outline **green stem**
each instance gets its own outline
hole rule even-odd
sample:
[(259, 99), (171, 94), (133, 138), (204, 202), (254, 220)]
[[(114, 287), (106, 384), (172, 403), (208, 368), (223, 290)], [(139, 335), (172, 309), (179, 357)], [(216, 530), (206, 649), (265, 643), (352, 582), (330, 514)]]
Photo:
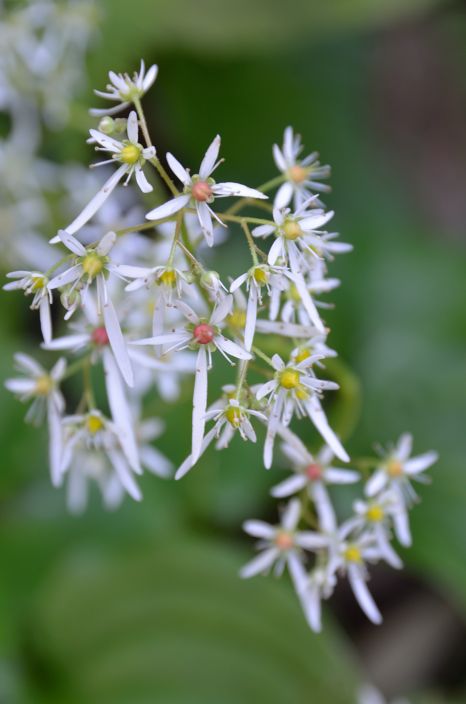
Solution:
[(271, 358), (269, 357), (256, 346), (254, 344), (252, 347), (252, 351), (259, 357), (269, 365), (275, 369), (274, 365)]
[(51, 274), (53, 274), (58, 268), (71, 259), (76, 255), (73, 254), (70, 254), (66, 255), (48, 269), (44, 274), (47, 278), (50, 278)]
[(85, 355), (85, 356), (77, 360), (68, 366), (65, 372), (62, 377), (62, 380), (68, 379), (86, 367), (86, 365), (89, 365), (90, 359), (90, 355)]
[(181, 229), (181, 225), (183, 218), (183, 212), (181, 211), (178, 215), (176, 223), (175, 233), (173, 239), (169, 256), (167, 263), (167, 267), (172, 267), (176, 249), (179, 239)]
[(235, 397), (238, 402), (240, 397), (242, 388), (246, 379), (249, 362), (249, 360), (243, 360), (240, 368), (236, 388)]
[[(172, 180), (161, 163), (157, 156), (155, 156), (148, 161), (156, 168), (159, 174), (166, 184), (173, 195), (175, 196), (179, 195), (179, 192)], [(153, 147), (143, 109), (139, 98), (134, 98), (133, 102), (137, 112), (141, 128), (147, 147)]]
[(259, 265), (257, 254), (255, 248), (255, 244), (248, 226), (244, 219), (241, 223), (241, 226), (245, 234), (253, 262), (255, 267)]

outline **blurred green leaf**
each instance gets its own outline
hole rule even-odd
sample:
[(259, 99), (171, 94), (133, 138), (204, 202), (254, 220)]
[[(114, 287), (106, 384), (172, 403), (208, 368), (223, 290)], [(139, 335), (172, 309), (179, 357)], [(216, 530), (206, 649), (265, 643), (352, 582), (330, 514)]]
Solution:
[(328, 623), (323, 636), (316, 636), (308, 630), (289, 588), (265, 579), (243, 582), (237, 576), (242, 556), (229, 546), (195, 541), (192, 536), (167, 537), (143, 551), (113, 557), (83, 553), (66, 562), (42, 589), (32, 627), (35, 645), (44, 665), (62, 685), (57, 701), (63, 701), (72, 692), (75, 702), (107, 704), (219, 704), (293, 702), (297, 704), (312, 701), (338, 704), (352, 701), (357, 674), (345, 648)]

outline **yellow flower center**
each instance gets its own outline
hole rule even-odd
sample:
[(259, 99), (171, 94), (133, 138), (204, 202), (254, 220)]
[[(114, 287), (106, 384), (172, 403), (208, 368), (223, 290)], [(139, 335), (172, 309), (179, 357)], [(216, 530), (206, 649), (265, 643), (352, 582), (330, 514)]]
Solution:
[(295, 165), (290, 167), (287, 172), (289, 179), (298, 184), (304, 182), (308, 175), (308, 170), (303, 167), (299, 165)]
[(387, 471), (390, 477), (394, 477), (393, 478), (401, 476), (403, 473), (403, 468), (402, 463), (394, 459), (389, 461), (387, 464)]
[(232, 312), (228, 318), (228, 323), (231, 327), (238, 328), (244, 328), (246, 321), (246, 311), (238, 309)]
[(373, 522), (381, 522), (384, 516), (384, 512), (381, 506), (377, 505), (373, 505), (367, 509), (366, 516), (367, 520)]
[(261, 268), (255, 268), (254, 271), (253, 275), (254, 279), (258, 284), (262, 286), (268, 283), (269, 275), (267, 271)]
[(89, 414), (86, 420), (86, 427), (89, 432), (94, 435), (103, 429), (104, 423), (102, 419), (99, 415), (95, 414)]
[(300, 348), (295, 356), (295, 359), (296, 363), (299, 363), (310, 357), (311, 353), (309, 349), (307, 348)]
[(121, 150), (119, 158), (122, 162), (127, 164), (132, 165), (136, 164), (140, 158), (141, 152), (140, 146), (133, 144), (128, 144)]
[(296, 397), (300, 400), (306, 401), (309, 397), (309, 393), (303, 385), (299, 385), (299, 386), (296, 390)]
[(349, 562), (358, 563), (362, 562), (362, 558), (360, 549), (357, 546), (351, 545), (346, 548), (344, 552), (344, 556), (345, 560)]
[(44, 375), (37, 378), (36, 381), (35, 391), (37, 395), (45, 396), (49, 394), (53, 387), (53, 382), (52, 378), (48, 375)]
[(281, 371), (279, 375), (279, 382), (282, 387), (289, 390), (295, 388), (299, 385), (300, 379), (300, 375), (298, 371), (291, 369), (286, 369)]
[(230, 405), (225, 412), (225, 416), (229, 422), (234, 428), (238, 428), (240, 426), (241, 418), (241, 411), (239, 407)]
[(159, 280), (162, 284), (172, 287), (176, 286), (176, 272), (172, 269), (167, 269), (160, 275)]
[(42, 275), (34, 275), (31, 277), (32, 281), (32, 292), (36, 292), (44, 288), (46, 284), (46, 278)]
[(294, 544), (293, 536), (289, 532), (283, 531), (279, 531), (276, 535), (275, 540), (276, 546), (281, 550), (288, 550), (292, 548)]
[(295, 240), (301, 236), (303, 232), (300, 226), (296, 221), (290, 220), (286, 220), (283, 226), (283, 231), (285, 238), (291, 240)]
[(91, 279), (101, 273), (104, 267), (104, 259), (94, 252), (90, 252), (83, 258), (82, 263), (82, 267), (85, 274)]

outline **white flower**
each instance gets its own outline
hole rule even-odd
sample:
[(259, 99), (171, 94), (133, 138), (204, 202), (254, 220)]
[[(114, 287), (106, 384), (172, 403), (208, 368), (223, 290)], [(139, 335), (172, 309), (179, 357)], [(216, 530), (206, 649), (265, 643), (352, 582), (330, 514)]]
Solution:
[(350, 586), (359, 605), (366, 615), (374, 623), (379, 625), (382, 621), (382, 617), (369, 591), (366, 583), (368, 576), (365, 561), (377, 561), (383, 558), (373, 536), (365, 533), (353, 539), (348, 537), (354, 529), (353, 519), (348, 521), (341, 525), (334, 537), (334, 541), (330, 548), (330, 558), (327, 567), (329, 574), (334, 574), (339, 570), (346, 573)]
[(386, 491), (375, 498), (366, 502), (361, 500), (356, 500), (352, 506), (356, 515), (353, 522), (355, 531), (366, 532), (373, 535), (377, 546), (384, 560), (393, 567), (398, 569), (402, 567), (402, 561), (390, 545), (390, 529), (393, 522), (397, 536), (401, 543), (406, 546), (410, 545), (411, 539), (406, 509), (394, 492)]
[(260, 539), (258, 546), (261, 550), (260, 554), (242, 568), (240, 572), (241, 577), (248, 578), (259, 574), (268, 572), (275, 563), (275, 574), (279, 576), (287, 565), (297, 590), (302, 587), (302, 569), (303, 551), (314, 551), (327, 548), (329, 543), (328, 538), (318, 533), (310, 531), (298, 531), (297, 527), (300, 517), (301, 508), (299, 500), (294, 499), (289, 502), (283, 514), (279, 526), (273, 526), (265, 522), (257, 520), (248, 520), (243, 525), (243, 529), (250, 535)]
[(223, 336), (220, 331), (220, 325), (231, 311), (232, 303), (232, 296), (228, 295), (213, 310), (209, 319), (201, 318), (184, 302), (178, 301), (173, 304), (188, 320), (188, 325), (181, 329), (175, 329), (170, 332), (131, 342), (136, 345), (169, 345), (167, 352), (189, 348), (198, 349), (195, 376), (193, 399), (192, 434), (192, 462), (196, 462), (201, 452), (201, 447), (204, 435), (206, 406), (207, 402), (208, 369), (212, 367), (212, 352), (217, 348), (230, 363), (229, 355), (241, 359), (251, 359), (251, 354), (235, 343)]
[(324, 332), (324, 327), (304, 277), (304, 273), (308, 271), (309, 267), (304, 254), (309, 254), (313, 257), (318, 257), (315, 251), (316, 244), (322, 245), (322, 239), (317, 230), (333, 217), (333, 211), (326, 213), (320, 209), (313, 211), (306, 210), (309, 200), (293, 214), (287, 209), (274, 208), (273, 214), (275, 225), (261, 225), (253, 229), (252, 234), (256, 237), (266, 237), (274, 233), (276, 238), (268, 253), (268, 263), (272, 266), (279, 262), (284, 262), (290, 267), (293, 281), (300, 296), (302, 303), (311, 321), (320, 332)]
[(299, 208), (311, 195), (313, 191), (330, 191), (330, 186), (320, 183), (320, 179), (327, 179), (330, 175), (330, 167), (320, 165), (317, 151), (302, 159), (298, 158), (303, 148), (300, 135), (294, 135), (292, 127), (286, 127), (284, 134), (284, 141), (281, 150), (276, 143), (273, 147), (273, 154), (276, 166), (286, 177), (286, 181), (278, 190), (274, 201), (274, 205), (281, 208), (287, 206), (294, 196), (295, 208)]
[(329, 598), (332, 594), (336, 585), (337, 580), (334, 574), (330, 574), (325, 567), (315, 567), (307, 577), (304, 582), (298, 595), (307, 621), (312, 630), (316, 632), (321, 632), (321, 600)]
[(400, 438), (397, 444), (381, 461), (379, 466), (367, 483), (365, 489), (367, 496), (371, 497), (375, 495), (386, 487), (391, 489), (408, 505), (416, 500), (417, 496), (410, 482), (411, 479), (425, 483), (429, 480), (421, 474), (438, 460), (438, 454), (433, 451), (414, 457), (410, 457), (412, 446), (412, 435), (404, 434)]
[(282, 444), (281, 449), (285, 456), (292, 464), (294, 474), (272, 488), (271, 493), (274, 497), (281, 498), (290, 496), (306, 488), (315, 505), (319, 521), (320, 528), (323, 532), (330, 533), (336, 530), (336, 519), (333, 506), (326, 488), (326, 484), (349, 484), (357, 482), (360, 478), (359, 472), (349, 469), (344, 469), (333, 466), (333, 453), (326, 445), (315, 458), (311, 455), (303, 444), (299, 441), (291, 443)]
[(156, 80), (158, 69), (157, 65), (152, 65), (146, 74), (144, 60), (141, 60), (139, 72), (135, 72), (132, 78), (127, 74), (118, 74), (112, 71), (108, 72), (110, 82), (107, 86), (105, 91), (94, 90), (95, 94), (105, 99), (119, 103), (119, 104), (109, 109), (91, 109), (90, 113), (95, 116), (111, 115), (116, 114), (124, 110), (136, 99), (138, 100), (144, 96)]
[(184, 186), (183, 193), (147, 213), (146, 217), (151, 220), (160, 220), (170, 216), (189, 205), (196, 208), (197, 215), (206, 241), (209, 246), (213, 246), (213, 228), (212, 217), (216, 219), (220, 224), (224, 224), (214, 212), (210, 206), (216, 198), (234, 196), (263, 199), (268, 197), (256, 190), (234, 182), (216, 183), (210, 176), (221, 162), (217, 160), (220, 147), (221, 137), (217, 135), (207, 150), (200, 166), (198, 174), (191, 176), (188, 170), (184, 168), (172, 154), (167, 153), (167, 160), (171, 169)]
[[(199, 457), (205, 452), (213, 440), (217, 437), (216, 448), (220, 450), (226, 448), (234, 435), (237, 431), (243, 440), (256, 443), (256, 434), (248, 416), (253, 416), (265, 421), (267, 420), (266, 416), (243, 405), (235, 398), (230, 398), (227, 400), (223, 400), (224, 407), (220, 409), (214, 407), (222, 404), (222, 401), (215, 403), (213, 408), (208, 410), (205, 415), (206, 420), (212, 419), (215, 420), (215, 424), (205, 436), (202, 440)], [(197, 460), (193, 460), (193, 456), (191, 453), (179, 467), (175, 475), (175, 479), (180, 479), (192, 468)]]
[(65, 407), (64, 399), (59, 388), (59, 384), (63, 377), (66, 369), (66, 361), (60, 358), (49, 372), (28, 355), (16, 353), (15, 360), (18, 370), (26, 376), (6, 380), (5, 385), (8, 390), (15, 394), (23, 401), (33, 400), (25, 420), (39, 425), (47, 414), (49, 437), (49, 459), (52, 483), (56, 486), (60, 483), (61, 475), (61, 464), (63, 448), (63, 438), (61, 422), (61, 416)]
[[(123, 177), (127, 175), (125, 186), (133, 174), (141, 191), (146, 194), (154, 189), (148, 182), (142, 169), (146, 161), (154, 157), (156, 149), (152, 146), (144, 148), (138, 141), (138, 124), (136, 112), (132, 111), (128, 117), (127, 126), (127, 133), (128, 139), (121, 142), (96, 130), (91, 129), (90, 133), (93, 139), (100, 144), (103, 150), (111, 152), (112, 158), (94, 165), (98, 166), (110, 163), (121, 162), (120, 166), (107, 180), (96, 194), (87, 204), (80, 213), (65, 229), (69, 234), (74, 234), (84, 226), (95, 214), (101, 208)], [(52, 243), (57, 242), (54, 237)]]
[(317, 379), (311, 368), (313, 364), (322, 359), (321, 355), (312, 354), (298, 363), (289, 362), (286, 366), (278, 354), (271, 357), (276, 371), (273, 379), (260, 386), (256, 392), (256, 398), (260, 400), (269, 396), (269, 401), (272, 405), (270, 412), (266, 439), (264, 447), (264, 464), (266, 468), (270, 467), (272, 462), (274, 439), (280, 424), (288, 425), (296, 412), (300, 416), (307, 414), (318, 430), (337, 456), (344, 461), (349, 461), (349, 457), (335, 434), (330, 427), (317, 395), (325, 390), (335, 390), (339, 388), (337, 383), (324, 380)]
[(71, 284), (71, 292), (66, 293), (74, 305), (70, 303), (70, 309), (67, 317), (74, 312), (80, 299), (85, 299), (90, 285), (95, 281), (97, 294), (97, 311), (103, 315), (105, 327), (113, 353), (123, 376), (128, 385), (133, 385), (133, 373), (128, 353), (116, 311), (109, 295), (106, 275), (112, 274), (122, 279), (126, 275), (134, 274), (138, 267), (113, 264), (109, 259), (108, 255), (117, 238), (114, 232), (107, 232), (95, 247), (85, 247), (73, 236), (62, 230), (59, 234), (61, 241), (75, 256), (72, 266), (53, 278), (48, 285), (50, 289), (65, 287)]
[(4, 290), (16, 290), (23, 289), (26, 295), (33, 294), (33, 298), (30, 308), (39, 310), (40, 321), (43, 338), (46, 343), (50, 341), (52, 337), (52, 328), (50, 306), (53, 299), (52, 294), (48, 287), (48, 279), (43, 273), (20, 270), (7, 273), (7, 278), (18, 279), (3, 286)]
[(80, 512), (85, 508), (87, 501), (87, 485), (90, 478), (97, 480), (103, 495), (105, 504), (111, 509), (120, 503), (124, 490), (136, 500), (141, 500), (142, 496), (133, 475), (135, 469), (122, 444), (119, 429), (97, 409), (91, 409), (87, 414), (66, 417), (63, 422), (67, 432), (67, 438), (65, 442), (61, 473), (68, 478), (68, 507), (73, 512)]

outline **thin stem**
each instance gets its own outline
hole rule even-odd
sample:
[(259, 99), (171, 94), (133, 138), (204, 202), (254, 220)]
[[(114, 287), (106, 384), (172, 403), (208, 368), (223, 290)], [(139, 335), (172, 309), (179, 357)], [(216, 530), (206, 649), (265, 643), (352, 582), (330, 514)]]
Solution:
[[(260, 225), (264, 224), (269, 225), (274, 225), (274, 221), (270, 219), (265, 219), (247, 216), (239, 216), (231, 215), (228, 211), (224, 211), (226, 212), (217, 213), (218, 217), (225, 220), (239, 223), (240, 224), (244, 221), (248, 222), (248, 223)], [(196, 212), (194, 208), (186, 208), (187, 211), (192, 212)]]
[(248, 226), (245, 220), (241, 221), (241, 226), (245, 234), (248, 245), (254, 265), (255, 266), (259, 265), (257, 254), (255, 250), (255, 244)]
[(47, 278), (50, 278), (50, 275), (54, 273), (58, 268), (71, 259), (76, 255), (73, 254), (68, 254), (63, 257), (57, 262), (48, 269), (44, 274)]
[(87, 357), (86, 363), (83, 368), (83, 377), (86, 397), (89, 408), (91, 409), (96, 407), (95, 397), (93, 391), (91, 375), (91, 368), (90, 357)]
[(74, 375), (78, 372), (85, 368), (85, 366), (89, 364), (90, 359), (90, 355), (86, 355), (68, 366), (65, 372), (62, 377), (62, 380), (68, 379)]
[[(137, 112), (141, 128), (147, 147), (153, 147), (143, 109), (139, 98), (134, 98), (133, 102)], [(179, 192), (172, 180), (156, 155), (148, 161), (153, 164), (173, 195), (175, 196), (179, 195)]]
[[(185, 254), (187, 260), (190, 265), (193, 258), (196, 262), (196, 266), (199, 272), (203, 272), (203, 268), (197, 260), (194, 255), (193, 250), (193, 246), (191, 242), (184, 218), (181, 218), (181, 234), (182, 242), (184, 246)], [(198, 290), (203, 298), (207, 304), (210, 309), (212, 303), (209, 296), (207, 291), (201, 286), (199, 282), (196, 282)]]
[(253, 344), (252, 349), (253, 352), (270, 366), (274, 368), (275, 368), (271, 358), (269, 357), (256, 346), (254, 345)]
[(183, 218), (183, 212), (181, 211), (178, 215), (176, 223), (175, 233), (173, 239), (169, 256), (167, 263), (167, 266), (170, 267), (173, 265), (173, 262), (177, 245), (178, 243), (179, 237), (181, 230), (181, 225)]
[(237, 382), (235, 396), (236, 400), (239, 400), (242, 388), (246, 379), (249, 364), (249, 360), (243, 360), (240, 368), (238, 377)]

